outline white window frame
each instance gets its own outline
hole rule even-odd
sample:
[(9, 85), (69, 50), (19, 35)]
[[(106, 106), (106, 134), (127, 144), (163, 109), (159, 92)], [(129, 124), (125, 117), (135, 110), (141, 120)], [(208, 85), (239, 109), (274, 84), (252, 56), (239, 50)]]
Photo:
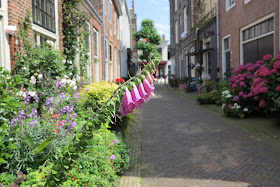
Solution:
[(252, 0), (244, 0), (244, 4), (246, 4), (250, 2)]
[[(58, 18), (58, 0), (54, 0), (55, 12), (55, 21), (56, 33), (54, 33), (40, 26), (35, 24), (32, 21), (32, 30), (36, 32), (37, 34), (37, 41), (40, 41), (40, 39), (41, 36), (45, 37), (43, 38), (48, 38), (53, 41), (54, 41), (54, 48), (58, 49), (59, 47), (59, 35)], [(38, 44), (38, 42), (35, 44), (40, 45), (40, 42)]]
[[(225, 54), (226, 52), (230, 52), (231, 54), (231, 39), (230, 35), (226, 35), (228, 36), (224, 36), (222, 39), (222, 75), (223, 73), (223, 76), (226, 71), (226, 58)], [(226, 39), (229, 39), (229, 49), (225, 50), (224, 47), (225, 47), (224, 43)]]
[(185, 5), (184, 10), (184, 32), (188, 33), (188, 26), (187, 23), (188, 25), (188, 20), (187, 9)]
[(177, 0), (175, 0), (175, 13), (177, 10)]
[(9, 38), (9, 34), (8, 36), (5, 32), (5, 27), (9, 26), (8, 25), (8, 11), (7, 13), (8, 7), (8, 0), (2, 0), (1, 2), (0, 15), (0, 30), (1, 28), (0, 35), (0, 67), (4, 67), (9, 71), (11, 71), (10, 53)]
[(92, 79), (92, 60), (91, 56), (92, 58), (91, 51), (91, 26), (89, 22), (88, 23), (87, 21), (88, 27), (89, 31), (88, 29), (89, 34), (88, 39), (89, 39), (88, 43), (89, 41), (88, 57), (89, 57), (88, 61), (87, 74), (88, 77), (91, 83)]
[(234, 7), (236, 3), (235, 4), (235, 0), (225, 0), (226, 4), (225, 2), (226, 6), (226, 11), (227, 11)]
[[(275, 34), (276, 24), (276, 20), (275, 13), (272, 13), (268, 15), (261, 18), (260, 19), (245, 26), (240, 29), (240, 64), (243, 65), (244, 65), (243, 55), (244, 57), (243, 50), (243, 45), (249, 42), (251, 42), (258, 39), (274, 34), (274, 54), (275, 52), (275, 36), (276, 38)], [(271, 18), (274, 18), (274, 30), (261, 35), (245, 41), (243, 41), (243, 31), (246, 30), (251, 27), (267, 20)], [(272, 55), (274, 55), (273, 53)]]
[[(96, 46), (97, 45), (96, 50), (97, 48), (97, 56), (95, 51), (94, 53), (94, 59), (96, 59), (100, 60), (99, 57), (100, 52), (99, 49), (99, 34), (97, 30), (93, 27), (93, 31), (96, 36), (97, 43)], [(100, 67), (99, 69), (100, 63), (95, 61), (94, 60), (95, 75), (95, 82), (99, 82), (99, 71)], [(96, 45), (94, 44), (96, 43), (94, 43), (92, 44)], [(95, 45), (94, 47), (93, 50), (95, 47)]]
[(105, 71), (104, 69), (105, 73), (106, 77), (105, 75), (105, 81), (108, 81), (109, 76), (108, 75), (108, 71), (109, 73), (108, 68), (108, 53), (109, 55), (108, 50), (108, 41), (106, 37), (105, 40)]
[(118, 65), (118, 61), (117, 54), (117, 49), (115, 46), (115, 54), (114, 52), (115, 59), (114, 70), (114, 74), (116, 77), (114, 78), (118, 78), (117, 71), (118, 67), (117, 69)]
[[(205, 68), (206, 75), (207, 73), (208, 75), (209, 65), (208, 53), (210, 53), (210, 51), (209, 51), (205, 52), (203, 54), (203, 65)], [(211, 37), (209, 37), (204, 39), (203, 40), (203, 49), (206, 49), (206, 45), (209, 41), (211, 46)]]
[[(113, 54), (113, 50), (114, 48), (112, 43), (110, 41), (109, 46), (109, 54), (110, 68), (110, 81), (113, 81), (113, 63), (114, 59)], [(110, 59), (111, 56), (112, 59)]]
[(115, 10), (114, 12), (114, 34), (116, 34), (117, 26), (117, 14)]
[(111, 0), (109, 0), (108, 3), (108, 19), (111, 24), (112, 21), (112, 4)]

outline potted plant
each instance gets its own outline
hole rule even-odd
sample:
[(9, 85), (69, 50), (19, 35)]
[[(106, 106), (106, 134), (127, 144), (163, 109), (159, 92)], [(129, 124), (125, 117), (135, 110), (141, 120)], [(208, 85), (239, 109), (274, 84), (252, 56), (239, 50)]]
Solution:
[(180, 78), (178, 79), (179, 83), (179, 90), (184, 90), (186, 88), (187, 78), (185, 77)]

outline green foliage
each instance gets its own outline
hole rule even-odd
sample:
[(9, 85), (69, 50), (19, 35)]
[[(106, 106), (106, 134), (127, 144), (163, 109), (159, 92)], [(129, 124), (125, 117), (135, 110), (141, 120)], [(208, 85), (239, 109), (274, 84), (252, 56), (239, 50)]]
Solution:
[[(115, 181), (118, 177), (117, 175), (121, 174), (128, 166), (129, 161), (128, 150), (127, 146), (119, 139), (117, 144), (112, 142), (117, 139), (117, 136), (109, 131), (101, 129), (93, 133), (94, 138), (89, 142), (89, 145), (85, 152), (81, 154), (81, 156), (74, 165), (73, 169), (69, 171), (68, 180), (64, 184), (65, 186), (69, 185), (74, 186), (81, 186), (85, 185), (90, 186), (114, 186)], [(110, 159), (111, 155), (115, 155), (115, 159)]]
[[(142, 60), (150, 61), (152, 59), (160, 58), (161, 54), (158, 53), (157, 49), (157, 45), (160, 45), (161, 40), (161, 36), (158, 34), (153, 21), (149, 19), (146, 19), (141, 22), (141, 27), (139, 31), (134, 33), (133, 35), (136, 41), (138, 41), (136, 45), (136, 47), (137, 49), (142, 51), (142, 55), (141, 53), (140, 58)], [(144, 38), (144, 41), (140, 41), (143, 40)]]
[(9, 184), (13, 183), (13, 181), (16, 177), (10, 174), (6, 173), (1, 173), (0, 176), (0, 186), (5, 185), (11, 185)]
[[(64, 53), (66, 56), (66, 66), (67, 72), (71, 72), (73, 76), (77, 75), (80, 69), (80, 75), (84, 77), (85, 76), (86, 66), (88, 63), (89, 56), (87, 55), (88, 51), (85, 46), (85, 38), (88, 34), (88, 27), (87, 23), (88, 19), (85, 13), (77, 9), (76, 8), (81, 1), (82, 0), (65, 0), (63, 3), (62, 13), (63, 11), (63, 35)], [(79, 58), (79, 67), (77, 67), (75, 63), (75, 59), (78, 54)]]

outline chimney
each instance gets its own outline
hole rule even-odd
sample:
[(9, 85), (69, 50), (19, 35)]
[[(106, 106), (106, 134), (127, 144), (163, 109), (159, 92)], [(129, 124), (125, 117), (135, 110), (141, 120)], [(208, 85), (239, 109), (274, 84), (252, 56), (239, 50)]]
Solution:
[(134, 0), (132, 0), (132, 4), (133, 14), (134, 12)]
[(165, 41), (165, 35), (163, 33), (162, 37), (162, 41)]

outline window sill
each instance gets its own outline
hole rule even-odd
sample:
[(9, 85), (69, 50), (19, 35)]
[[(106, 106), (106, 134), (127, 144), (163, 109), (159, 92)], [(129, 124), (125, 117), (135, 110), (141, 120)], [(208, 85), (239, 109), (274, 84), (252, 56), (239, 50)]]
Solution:
[(57, 40), (57, 38), (58, 38), (56, 34), (49, 31), (37, 25), (32, 23), (32, 28), (33, 30), (46, 36), (55, 40)]
[(234, 7), (235, 5), (235, 4), (231, 6), (226, 8), (226, 11), (228, 11)]

